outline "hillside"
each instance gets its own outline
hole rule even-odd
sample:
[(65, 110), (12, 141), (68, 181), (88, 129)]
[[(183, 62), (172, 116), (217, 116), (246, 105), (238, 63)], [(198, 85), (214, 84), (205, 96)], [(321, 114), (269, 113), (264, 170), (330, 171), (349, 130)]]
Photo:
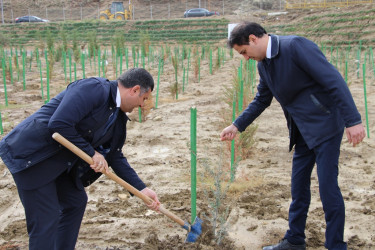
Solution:
[[(59, 21), (63, 20), (63, 11), (68, 20), (77, 20), (89, 18), (98, 18), (98, 12), (106, 9), (113, 2), (108, 0), (100, 1), (85, 0), (77, 1), (72, 1), (56, 0), (52, 1), (40, 0), (29, 1), (21, 0), (4, 0), (4, 10), (5, 22), (12, 22), (11, 18), (27, 15), (27, 14), (40, 16), (42, 18), (48, 19), (52, 21)], [(152, 1), (146, 0), (131, 0), (133, 15), (133, 20), (156, 19), (166, 19), (183, 18), (183, 14), (185, 10), (199, 7), (199, 1), (185, 0), (172, 1), (166, 0), (156, 0)], [(248, 15), (249, 9), (251, 12), (259, 10), (259, 1), (253, 0), (236, 0), (225, 3), (220, 0), (202, 0), (200, 7), (219, 12), (222, 15), (231, 15), (235, 14)], [(128, 9), (129, 1), (123, 1), (125, 9)], [(275, 5), (276, 10), (280, 8), (280, 5)], [(267, 9), (272, 9), (270, 5)]]
[[(38, 24), (22, 24), (14, 25), (10, 24), (0, 25), (0, 44), (14, 46), (31, 43), (42, 40), (46, 41), (48, 34), (56, 38), (61, 37), (63, 32), (71, 42), (74, 35), (79, 35), (81, 42), (87, 43), (91, 34), (97, 36), (99, 44), (107, 45), (111, 44), (111, 39), (117, 36), (123, 36), (128, 43), (137, 43), (142, 35), (147, 34), (152, 42), (180, 42), (213, 43), (220, 43), (227, 38), (227, 24), (246, 20), (259, 22), (263, 24), (269, 33), (284, 34), (293, 34), (305, 36), (324, 46), (347, 46), (358, 44), (369, 46), (375, 46), (375, 39), (373, 35), (375, 31), (375, 3), (358, 5), (342, 8), (290, 10), (277, 15), (277, 12), (271, 10), (267, 11), (257, 9), (246, 1), (234, 1), (231, 5), (232, 10), (224, 15), (205, 18), (191, 18), (187, 19), (181, 18), (161, 19), (146, 17), (138, 20), (100, 22), (93, 20), (57, 22)], [(85, 8), (95, 4), (105, 6), (105, 2), (87, 1)], [(171, 9), (171, 16), (181, 16), (182, 10)], [(36, 4), (43, 5), (43, 1), (26, 1), (25, 6)], [(140, 1), (133, 4), (139, 4), (147, 12), (145, 1)], [(20, 0), (12, 1), (12, 6), (16, 6), (17, 2), (24, 3)], [(55, 3), (52, 0), (49, 4)]]
[(308, 37), (318, 43), (329, 45), (349, 46), (351, 44), (358, 44), (360, 43), (372, 46), (375, 46), (375, 39), (374, 35), (375, 31), (375, 3), (371, 4), (357, 5), (343, 8), (317, 9), (299, 10), (291, 10), (285, 15), (275, 16), (266, 18), (265, 24), (270, 32), (278, 34), (294, 34)]

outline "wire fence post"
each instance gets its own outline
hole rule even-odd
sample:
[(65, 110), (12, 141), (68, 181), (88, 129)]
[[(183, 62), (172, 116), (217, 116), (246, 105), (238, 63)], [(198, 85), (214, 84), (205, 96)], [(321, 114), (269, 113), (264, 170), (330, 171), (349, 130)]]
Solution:
[[(14, 17), (31, 15), (29, 22), (33, 22), (33, 16), (37, 15), (42, 18), (52, 21), (86, 20), (87, 19), (95, 20), (100, 19), (101, 5), (102, 1), (95, 6), (86, 6), (83, 3), (71, 8), (63, 4), (57, 7), (50, 7), (52, 6), (42, 8), (23, 6), (19, 6), (15, 8), (8, 7), (8, 1), (0, 0), (1, 15), (0, 24), (15, 23)], [(139, 6), (140, 10), (138, 19), (135, 16), (135, 12), (137, 4), (131, 8), (131, 20), (166, 19), (181, 18), (184, 11), (198, 6), (202, 8), (208, 7), (209, 10), (220, 12), (221, 15), (231, 15), (233, 11), (229, 4), (224, 3), (228, 0), (211, 1), (201, 0), (197, 3), (189, 0), (184, 2), (186, 4), (177, 3), (174, 1), (167, 1), (167, 4), (148, 2), (143, 7), (149, 8), (150, 13), (147, 15), (147, 10), (142, 12), (141, 11), (142, 6)], [(274, 1), (264, 0), (257, 0), (253, 5), (255, 9), (270, 10), (271, 6), (273, 11), (281, 10), (314, 8), (314, 5), (308, 1), (296, 0), (291, 1), (279, 0)], [(352, 1), (340, 0), (350, 7), (352, 5), (359, 2), (360, 0), (350, 0)], [(339, 1), (331, 2), (326, 0), (325, 8), (335, 6), (334, 3), (338, 5)], [(316, 0), (320, 8), (324, 7), (324, 0)], [(373, 3), (375, 0), (361, 0), (361, 3)]]
[(99, 20), (100, 18), (100, 3), (98, 3), (98, 9), (97, 7), (98, 12), (97, 10), (98, 16), (97, 14)]
[(168, 19), (170, 19), (170, 3), (168, 3)]
[(1, 0), (1, 10), (2, 20), (2, 24), (4, 24), (4, 20), (3, 7), (3, 0)]

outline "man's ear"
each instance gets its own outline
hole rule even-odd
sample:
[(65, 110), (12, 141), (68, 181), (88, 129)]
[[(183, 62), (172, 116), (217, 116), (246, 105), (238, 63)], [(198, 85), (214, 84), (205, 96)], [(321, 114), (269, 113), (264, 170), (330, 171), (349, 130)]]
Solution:
[(137, 85), (133, 87), (132, 87), (131, 92), (132, 96), (134, 94), (139, 94), (141, 89), (140, 86), (141, 85)]
[(255, 43), (255, 45), (257, 41), (257, 37), (255, 35), (251, 34), (249, 36), (249, 43)]

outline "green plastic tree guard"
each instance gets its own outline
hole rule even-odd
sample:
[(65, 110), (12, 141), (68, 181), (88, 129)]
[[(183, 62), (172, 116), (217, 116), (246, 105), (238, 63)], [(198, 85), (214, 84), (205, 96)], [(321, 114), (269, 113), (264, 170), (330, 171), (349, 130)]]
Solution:
[(191, 108), (191, 127), (190, 132), (191, 138), (190, 142), (191, 146), (191, 194), (191, 223), (193, 224), (196, 217), (196, 196), (197, 198), (196, 189), (196, 181), (197, 183), (196, 175), (196, 171), (197, 151), (196, 145), (197, 143), (196, 139), (197, 133), (196, 127), (197, 123), (197, 112), (196, 108)]

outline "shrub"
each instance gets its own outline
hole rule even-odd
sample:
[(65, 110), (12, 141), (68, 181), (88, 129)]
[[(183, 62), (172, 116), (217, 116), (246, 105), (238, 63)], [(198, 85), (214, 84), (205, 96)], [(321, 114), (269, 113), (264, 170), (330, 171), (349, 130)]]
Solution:
[[(216, 151), (220, 152), (220, 158), (214, 164), (207, 158), (201, 160), (200, 162), (203, 166), (202, 178), (203, 180), (203, 188), (205, 199), (208, 203), (209, 210), (208, 214), (202, 213), (205, 219), (211, 227), (215, 240), (216, 244), (219, 245), (227, 234), (228, 223), (227, 221), (231, 206), (231, 198), (229, 198), (227, 194), (230, 186), (232, 184), (231, 179), (231, 172), (227, 158), (223, 149), (219, 149)], [(238, 164), (234, 164), (233, 169), (235, 173)]]
[(150, 44), (150, 36), (148, 32), (149, 31), (141, 31), (139, 38), (139, 41), (141, 45), (141, 49), (144, 53), (144, 56), (147, 56), (148, 54), (148, 52)]
[(53, 53), (54, 49), (54, 39), (52, 34), (48, 29), (47, 36), (47, 40), (46, 38), (48, 53)]
[[(233, 109), (233, 99), (236, 103), (236, 118), (239, 114), (238, 109), (238, 94), (240, 90), (240, 80), (238, 76), (237, 69), (233, 78), (233, 82), (231, 87), (225, 88), (224, 95), (224, 100), (228, 106), (222, 111), (223, 117), (223, 124), (221, 125), (223, 128), (227, 126), (232, 123)], [(244, 131), (237, 136), (235, 140), (235, 149), (236, 157), (240, 157), (242, 159), (246, 159), (251, 155), (251, 150), (255, 143), (255, 134), (258, 126), (254, 122)], [(251, 86), (245, 82), (243, 89), (243, 106), (241, 110), (243, 110), (250, 102), (253, 96), (251, 92)], [(231, 143), (227, 141), (227, 145), (229, 152), (231, 149)], [(242, 75), (246, 78), (252, 77), (246, 73)]]
[(272, 9), (274, 0), (254, 0), (253, 3), (253, 5), (259, 8), (266, 10)]
[(96, 31), (93, 31), (88, 33), (88, 42), (89, 40), (88, 48), (91, 59), (92, 58), (98, 49), (99, 47), (97, 40), (97, 35)]
[(8, 46), (10, 41), (9, 37), (5, 34), (1, 33), (0, 34), (0, 46)]

